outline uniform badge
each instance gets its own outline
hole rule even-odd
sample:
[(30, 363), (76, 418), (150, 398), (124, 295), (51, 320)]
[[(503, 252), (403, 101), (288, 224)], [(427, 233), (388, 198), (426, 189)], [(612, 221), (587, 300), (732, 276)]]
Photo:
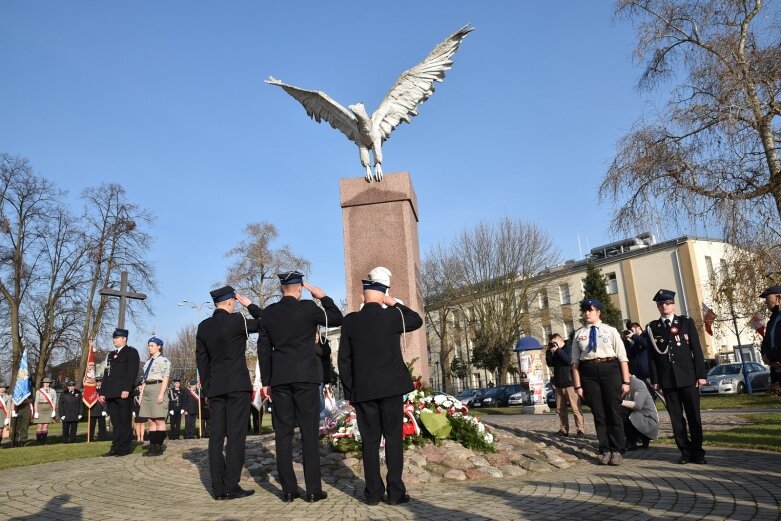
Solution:
[(676, 334), (679, 332), (679, 328), (677, 326), (673, 326), (670, 328), (670, 332), (675, 335)]

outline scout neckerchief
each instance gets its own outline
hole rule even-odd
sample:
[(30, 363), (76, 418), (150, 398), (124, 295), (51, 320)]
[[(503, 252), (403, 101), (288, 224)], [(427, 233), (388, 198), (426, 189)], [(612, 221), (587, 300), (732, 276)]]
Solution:
[(39, 388), (38, 391), (46, 400), (53, 410), (55, 406), (52, 400), (49, 395), (45, 392), (43, 388)]

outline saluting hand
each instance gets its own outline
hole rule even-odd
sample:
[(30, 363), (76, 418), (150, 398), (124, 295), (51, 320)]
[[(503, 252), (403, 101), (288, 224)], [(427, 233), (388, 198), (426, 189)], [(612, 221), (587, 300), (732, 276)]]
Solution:
[(313, 298), (320, 299), (326, 296), (325, 292), (321, 289), (305, 281), (304, 280), (303, 285), (311, 294)]
[(397, 301), (395, 298), (387, 294), (385, 294), (383, 299), (383, 303), (387, 306), (391, 307), (396, 305)]
[(236, 292), (235, 296), (237, 301), (245, 308), (249, 306), (252, 302), (249, 298), (242, 295)]

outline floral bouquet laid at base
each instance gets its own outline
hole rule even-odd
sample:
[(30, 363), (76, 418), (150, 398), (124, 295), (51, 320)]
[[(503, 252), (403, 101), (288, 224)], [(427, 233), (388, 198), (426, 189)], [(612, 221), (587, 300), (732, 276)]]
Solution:
[[(431, 442), (437, 443), (445, 439), (457, 441), (467, 448), (484, 452), (494, 452), (494, 436), (480, 419), (469, 415), (468, 409), (463, 403), (451, 396), (445, 395), (432, 395), (419, 378), (414, 379), (415, 389), (404, 397), (402, 434), (405, 446), (420, 445)], [(323, 443), (329, 443), (339, 452), (361, 451), (360, 435), (354, 409), (347, 401), (341, 399), (322, 422), (320, 432)]]

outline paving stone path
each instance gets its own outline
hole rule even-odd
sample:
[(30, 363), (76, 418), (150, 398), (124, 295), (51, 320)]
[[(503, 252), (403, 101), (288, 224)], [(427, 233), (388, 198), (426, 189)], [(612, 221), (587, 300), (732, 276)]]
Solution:
[[(628, 455), (622, 467), (597, 466), (592, 462), (593, 435), (585, 440), (552, 437), (549, 433), (559, 427), (555, 416), (489, 416), (486, 421), (496, 426), (502, 438), (519, 437), (578, 458), (572, 467), (539, 472), (532, 469), (520, 476), (462, 481), (441, 480), (408, 485), (413, 502), (400, 506), (365, 506), (360, 500), (363, 482), (355, 475), (336, 476), (334, 470), (323, 473), (328, 500), (311, 505), (299, 500), (287, 505), (278, 500), (279, 490), (271, 473), (260, 472), (265, 462), (249, 460), (241, 486), (257, 490), (254, 496), (232, 501), (213, 501), (208, 494), (208, 475), (202, 463), (206, 456), (206, 440), (171, 441), (164, 456), (151, 458), (134, 455), (122, 458), (97, 458), (46, 464), (0, 471), (0, 519), (31, 520), (118, 520), (133, 519), (242, 520), (271, 518), (275, 521), (379, 519), (466, 520), (554, 519), (643, 521), (660, 519), (757, 520), (781, 520), (781, 454), (729, 449), (708, 449), (709, 465), (675, 465), (676, 448), (658, 445)], [(729, 414), (705, 415), (706, 428), (723, 428), (743, 421)], [(249, 447), (259, 447), (268, 441), (267, 437), (251, 437)], [(593, 422), (586, 416), (587, 433), (593, 434)]]

